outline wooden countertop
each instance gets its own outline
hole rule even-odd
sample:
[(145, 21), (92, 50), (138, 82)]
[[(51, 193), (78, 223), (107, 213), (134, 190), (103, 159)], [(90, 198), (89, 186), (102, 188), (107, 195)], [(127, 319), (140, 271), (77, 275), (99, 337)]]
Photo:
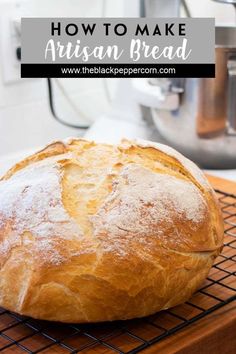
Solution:
[(236, 196), (236, 181), (234, 182), (224, 179), (218, 177), (210, 176), (212, 175), (207, 175), (207, 177), (209, 181), (215, 189), (219, 189), (226, 192), (231, 194), (235, 194)]
[(165, 339), (143, 351), (146, 354), (156, 354), (154, 353), (163, 354), (236, 354), (236, 302), (233, 302), (208, 316), (175, 334)]

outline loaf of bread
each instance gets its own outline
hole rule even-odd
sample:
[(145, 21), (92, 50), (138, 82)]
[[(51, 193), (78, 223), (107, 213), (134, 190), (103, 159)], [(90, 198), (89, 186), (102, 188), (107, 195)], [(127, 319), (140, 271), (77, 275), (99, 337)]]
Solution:
[(221, 214), (213, 191), (199, 168), (174, 150), (164, 145), (143, 141), (123, 141), (118, 145), (99, 144), (81, 139), (71, 139), (64, 142), (56, 142), (14, 166), (0, 181), (0, 306), (17, 313), (40, 319), (67, 322), (94, 322), (127, 319), (145, 316), (181, 303), (187, 300), (203, 282), (222, 247), (223, 237), (223, 226)]

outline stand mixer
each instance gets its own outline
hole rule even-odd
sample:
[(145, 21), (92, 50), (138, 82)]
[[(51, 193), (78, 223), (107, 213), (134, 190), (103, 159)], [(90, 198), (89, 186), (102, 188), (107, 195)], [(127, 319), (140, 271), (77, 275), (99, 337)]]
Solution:
[[(111, 114), (98, 120), (88, 132), (86, 137), (104, 141), (114, 142), (124, 136), (132, 138), (137, 137), (160, 141), (172, 146), (204, 168), (236, 168), (236, 27), (224, 27), (216, 27), (216, 77), (199, 79), (194, 78), (180, 79), (144, 79), (122, 80), (119, 85), (117, 98), (114, 102)], [(141, 2), (142, 16), (153, 17), (153, 13), (157, 17), (176, 17), (180, 16), (181, 0), (147, 0)], [(221, 2), (236, 6), (236, 0), (215, 0)], [(109, 134), (109, 138), (104, 138), (109, 125), (114, 134)], [(158, 133), (153, 134), (153, 121)], [(127, 94), (129, 90), (129, 100), (127, 103)], [(122, 113), (118, 107), (124, 108)]]

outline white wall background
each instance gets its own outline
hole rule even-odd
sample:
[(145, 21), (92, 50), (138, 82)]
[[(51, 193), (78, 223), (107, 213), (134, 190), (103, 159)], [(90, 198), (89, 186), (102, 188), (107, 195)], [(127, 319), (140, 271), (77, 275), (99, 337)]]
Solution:
[[(34, 80), (20, 80), (14, 84), (5, 84), (3, 79), (4, 75), (4, 68), (2, 64), (2, 60), (5, 50), (0, 45), (0, 157), (7, 154), (43, 145), (48, 141), (69, 136), (81, 134), (79, 131), (62, 126), (54, 121), (49, 111), (47, 99), (47, 93), (46, 80), (42, 79)], [(16, 16), (69, 17), (98, 17), (102, 16), (102, 10), (103, 0), (20, 0), (16, 2), (15, 0), (0, 0), (0, 44), (4, 35), (4, 28), (1, 27), (8, 17)], [(83, 112), (93, 120), (109, 108), (109, 103), (104, 92), (104, 84), (102, 80), (96, 79), (65, 79), (61, 81), (81, 112)], [(235, 13), (232, 6), (219, 4), (215, 3), (210, 0), (187, 0), (189, 6), (193, 16), (198, 17), (216, 17), (217, 23), (231, 23), (235, 21)], [(137, 0), (106, 0), (105, 12), (106, 16), (117, 17), (124, 15), (124, 10), (129, 12), (130, 16), (134, 10)], [(80, 118), (68, 105), (58, 92), (57, 99), (59, 112), (61, 116), (69, 117), (70, 121), (74, 123), (85, 123), (82, 119), (83, 113)], [(115, 81), (109, 80), (111, 90)]]
[(191, 13), (193, 17), (215, 17), (216, 21), (216, 24), (236, 24), (236, 12), (233, 6), (228, 4), (225, 4), (217, 2), (210, 0), (186, 0), (186, 1), (189, 6)]

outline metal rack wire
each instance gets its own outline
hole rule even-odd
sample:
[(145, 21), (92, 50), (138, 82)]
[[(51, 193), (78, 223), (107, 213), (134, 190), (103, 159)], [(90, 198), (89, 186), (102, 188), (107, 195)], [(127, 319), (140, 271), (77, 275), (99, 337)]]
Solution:
[(137, 353), (159, 341), (186, 327), (236, 299), (236, 196), (216, 190), (221, 205), (225, 223), (225, 245), (221, 254), (217, 259), (206, 281), (190, 300), (184, 304), (143, 319), (93, 325), (60, 324), (35, 320), (17, 315), (0, 308), (0, 353), (60, 353), (98, 353), (102, 354), (117, 353), (123, 354), (127, 353), (132, 354)]

